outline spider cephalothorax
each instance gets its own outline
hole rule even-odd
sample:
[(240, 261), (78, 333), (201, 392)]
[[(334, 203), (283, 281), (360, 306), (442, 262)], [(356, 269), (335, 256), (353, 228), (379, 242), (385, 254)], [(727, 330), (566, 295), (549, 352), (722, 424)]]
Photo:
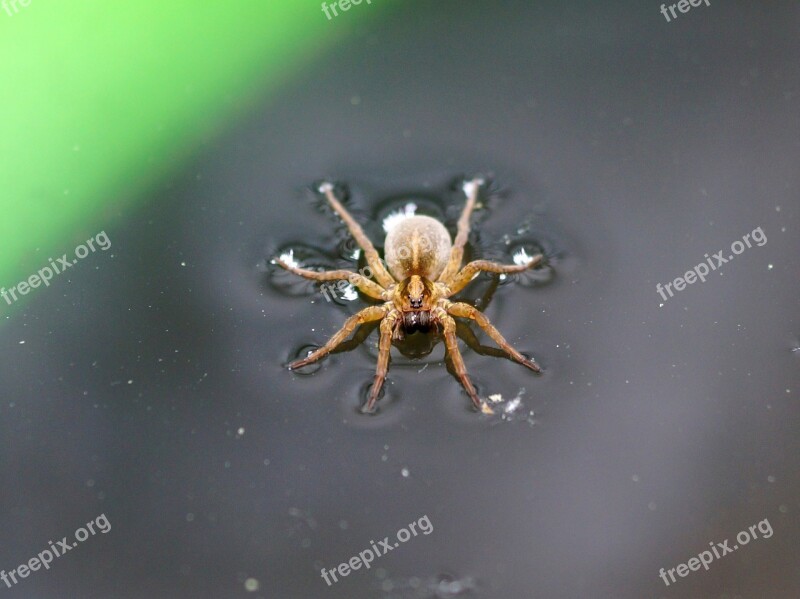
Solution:
[(396, 307), (402, 315), (402, 319), (398, 323), (398, 329), (394, 338), (403, 338), (400, 329), (402, 327), (402, 333), (409, 334), (416, 332), (428, 332), (434, 323), (431, 311), (433, 306), (431, 301), (436, 289), (430, 280), (419, 275), (414, 274), (402, 281), (396, 288), (393, 299)]
[(349, 318), (341, 329), (323, 346), (289, 365), (289, 369), (295, 369), (319, 360), (344, 341), (362, 323), (380, 321), (379, 357), (374, 381), (365, 409), (370, 410), (377, 400), (387, 374), (391, 342), (417, 332), (441, 331), (455, 372), (476, 408), (490, 413), (487, 403), (481, 401), (467, 373), (457, 343), (455, 317), (473, 320), (513, 359), (536, 372), (540, 371), (539, 366), (511, 346), (481, 312), (467, 303), (453, 302), (448, 299), (459, 292), (481, 271), (496, 273), (510, 273), (523, 271), (540, 263), (543, 255), (537, 254), (522, 264), (504, 265), (484, 260), (475, 260), (462, 267), (464, 249), (470, 229), (469, 220), (476, 203), (482, 179), (474, 179), (463, 184), (467, 201), (457, 225), (457, 234), (454, 242), (442, 223), (428, 216), (407, 216), (389, 230), (385, 242), (385, 265), (362, 229), (337, 198), (332, 183), (323, 183), (319, 189), (345, 224), (362, 250), (375, 280), (354, 272), (343, 270), (319, 272), (297, 267), (279, 258), (273, 261), (293, 273), (318, 281), (347, 280), (368, 297), (382, 300), (382, 304), (367, 307)]

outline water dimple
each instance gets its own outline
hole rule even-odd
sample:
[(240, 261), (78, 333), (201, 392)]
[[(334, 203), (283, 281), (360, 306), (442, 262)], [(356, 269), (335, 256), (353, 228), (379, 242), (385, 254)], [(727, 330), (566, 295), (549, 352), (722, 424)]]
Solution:
[(377, 400), (375, 402), (372, 407), (367, 407), (368, 402), (374, 387), (374, 381), (363, 384), (359, 394), (361, 404), (358, 410), (359, 413), (367, 415), (376, 415), (381, 410), (382, 401), (386, 396), (386, 384), (384, 384), (378, 394)]
[(317, 271), (337, 269), (337, 265), (332, 257), (318, 248), (302, 243), (292, 243), (280, 247), (274, 254), (266, 259), (269, 266), (268, 273), (268, 280), (271, 287), (285, 295), (294, 296), (311, 295), (319, 283), (290, 272), (275, 262), (277, 258), (292, 266)]
[(395, 389), (395, 377), (387, 377), (378, 395), (378, 399), (370, 410), (365, 409), (374, 385), (374, 375), (370, 375), (361, 382), (358, 388), (358, 392), (353, 394), (358, 398), (358, 404), (354, 410), (360, 415), (364, 415), (376, 420), (385, 419), (391, 414), (394, 419), (394, 413), (402, 402)]
[(524, 263), (525, 258), (542, 254), (543, 258), (539, 264), (522, 272), (505, 275), (506, 279), (501, 279), (501, 285), (512, 281), (517, 282), (524, 287), (542, 286), (552, 282), (555, 276), (555, 264), (558, 260), (558, 256), (552, 254), (545, 244), (536, 239), (529, 237), (522, 237), (508, 243), (505, 254), (510, 263), (519, 264)]
[(362, 250), (353, 237), (349, 236), (340, 241), (338, 245), (337, 252), (340, 257), (354, 265), (355, 265), (361, 256)]
[(374, 367), (371, 371), (364, 369), (358, 369), (347, 377), (352, 381), (350, 387), (343, 395), (344, 399), (340, 403), (342, 420), (357, 428), (372, 429), (383, 429), (393, 427), (408, 418), (408, 412), (414, 408), (412, 402), (402, 401), (395, 389), (394, 378), (387, 378), (381, 391), (379, 398), (371, 412), (365, 413), (363, 409), (367, 402), (374, 380)]
[[(305, 358), (312, 352), (318, 349), (321, 346), (310, 344), (305, 344), (297, 349), (292, 355), (293, 356), (289, 361), (289, 363)], [(292, 369), (292, 372), (303, 376), (310, 375), (321, 369), (323, 360), (317, 360), (317, 361), (295, 369)]]

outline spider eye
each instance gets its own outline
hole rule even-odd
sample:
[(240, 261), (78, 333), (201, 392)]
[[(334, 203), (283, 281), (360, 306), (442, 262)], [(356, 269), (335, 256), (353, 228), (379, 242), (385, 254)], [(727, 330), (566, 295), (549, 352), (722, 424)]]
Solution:
[(420, 298), (416, 299), (411, 297), (410, 301), (411, 307), (416, 309), (421, 308), (422, 304), (422, 299)]

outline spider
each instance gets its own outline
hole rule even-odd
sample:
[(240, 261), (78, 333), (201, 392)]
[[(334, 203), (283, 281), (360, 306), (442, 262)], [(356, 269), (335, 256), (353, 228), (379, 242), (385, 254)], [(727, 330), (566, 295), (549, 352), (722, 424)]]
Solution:
[(436, 332), (442, 335), (455, 372), (476, 409), (486, 413), (492, 412), (488, 405), (481, 401), (469, 376), (457, 344), (455, 317), (473, 320), (512, 359), (537, 373), (541, 370), (534, 360), (527, 357), (511, 346), (485, 315), (472, 305), (448, 299), (466, 287), (479, 272), (504, 273), (520, 272), (538, 265), (544, 259), (541, 253), (532, 257), (524, 256), (526, 263), (507, 265), (485, 260), (471, 261), (462, 267), (464, 249), (470, 230), (470, 218), (476, 204), (480, 188), (485, 184), (484, 179), (474, 178), (463, 185), (466, 202), (457, 224), (457, 232), (454, 243), (444, 225), (433, 217), (418, 215), (404, 217), (389, 231), (385, 240), (385, 265), (375, 248), (362, 229), (336, 196), (334, 185), (327, 181), (318, 187), (360, 247), (375, 279), (347, 270), (315, 271), (298, 267), (281, 258), (274, 258), (272, 262), (299, 276), (316, 281), (333, 281), (346, 279), (366, 296), (383, 301), (379, 304), (366, 307), (347, 319), (343, 326), (322, 346), (288, 365), (291, 371), (318, 361), (341, 344), (362, 324), (379, 321), (380, 340), (376, 372), (364, 411), (372, 411), (387, 376), (391, 345), (408, 334)]

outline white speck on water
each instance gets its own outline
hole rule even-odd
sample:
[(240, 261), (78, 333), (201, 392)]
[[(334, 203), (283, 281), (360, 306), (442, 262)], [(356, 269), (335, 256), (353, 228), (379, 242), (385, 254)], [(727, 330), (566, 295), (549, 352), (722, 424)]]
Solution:
[(775, 267), (774, 266), (773, 264), (768, 264), (768, 269), (771, 270)]
[(498, 403), (502, 401), (503, 397), (502, 398), (502, 394), (496, 393), (498, 394), (493, 394), (488, 396), (488, 399), (494, 403)]
[(521, 399), (518, 397), (508, 402), (504, 407), (505, 414), (512, 414), (520, 407), (521, 403)]
[(186, 518), (185, 516), (187, 522), (191, 522), (194, 521), (195, 517), (196, 516), (192, 513), (190, 512), (186, 514)]
[(21, 345), (26, 343), (26, 341), (24, 340), (22, 340), (18, 343)]
[(401, 474), (404, 478), (408, 478), (410, 474), (410, 472), (408, 468), (402, 468), (401, 470)]
[(183, 261), (179, 264), (183, 267), (187, 266), (186, 265), (186, 262), (184, 261)]
[(527, 265), (534, 259), (528, 255), (524, 247), (518, 250), (513, 256), (513, 262), (517, 265)]
[(782, 513), (788, 513), (788, 508), (785, 504), (781, 504), (779, 507), (779, 511)]
[(358, 294), (356, 290), (352, 285), (348, 283), (344, 290), (343, 289), (341, 298), (347, 301), (352, 301), (358, 299)]
[[(294, 257), (293, 253), (293, 249), (291, 249), (287, 252), (285, 252), (279, 256), (280, 260), (290, 266), (295, 268), (300, 266), (300, 264)], [(274, 260), (270, 262), (274, 264), (277, 262)]]
[(768, 475), (767, 477), (767, 481), (770, 483), (774, 483), (776, 481), (776, 477), (773, 475)]
[(238, 439), (239, 438), (243, 437), (245, 433), (245, 428), (243, 427), (238, 428), (236, 435)]
[(633, 474), (631, 478), (633, 482), (639, 482), (640, 479), (638, 475), (637, 474)]
[(471, 180), (464, 182), (463, 186), (463, 190), (466, 196), (470, 197), (477, 192), (477, 188), (484, 183), (483, 179), (476, 179), (475, 181)]
[(415, 216), (417, 205), (412, 202), (409, 202), (403, 207), (388, 214), (384, 219), (382, 225), (385, 232), (387, 233), (391, 230), (401, 221), (409, 217)]
[(254, 578), (247, 578), (244, 583), (245, 590), (249, 592), (254, 592), (259, 590), (260, 584), (258, 580)]

